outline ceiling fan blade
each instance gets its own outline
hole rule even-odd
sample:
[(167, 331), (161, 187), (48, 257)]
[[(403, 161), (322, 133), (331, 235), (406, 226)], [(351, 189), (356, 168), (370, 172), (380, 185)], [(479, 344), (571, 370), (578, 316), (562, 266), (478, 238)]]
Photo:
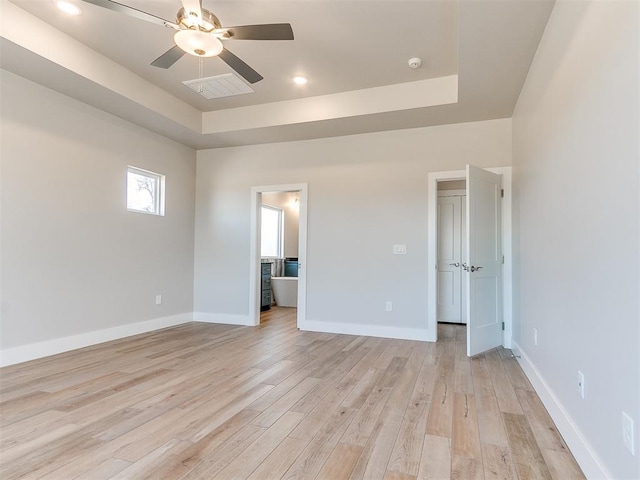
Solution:
[(279, 24), (269, 24), (255, 25), (237, 26), (225, 28), (229, 35), (230, 39), (257, 40), (294, 40), (294, 35), (291, 25), (287, 23), (283, 23)]
[(167, 69), (180, 59), (186, 53), (176, 45), (163, 54), (151, 63), (151, 65), (157, 67)]
[(133, 17), (163, 26), (174, 28), (178, 28), (178, 26), (171, 22), (162, 18), (132, 7), (127, 6), (111, 0), (82, 0), (82, 1)]
[(225, 47), (218, 56), (247, 81), (252, 84), (257, 82), (263, 79), (263, 77), (243, 61), (228, 50)]

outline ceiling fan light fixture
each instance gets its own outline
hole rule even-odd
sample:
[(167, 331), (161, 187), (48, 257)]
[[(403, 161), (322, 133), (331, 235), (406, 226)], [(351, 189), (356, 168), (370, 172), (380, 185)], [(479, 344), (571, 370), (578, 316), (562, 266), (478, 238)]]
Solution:
[(176, 22), (185, 29), (194, 30), (198, 30), (206, 32), (211, 32), (222, 27), (217, 17), (212, 13), (202, 8), (200, 18), (195, 12), (186, 12), (184, 8), (181, 8), (178, 12), (176, 19)]
[(175, 43), (184, 51), (189, 54), (200, 57), (211, 57), (219, 55), (222, 52), (223, 48), (222, 42), (212, 35), (198, 30), (180, 30), (175, 34), (174, 39)]

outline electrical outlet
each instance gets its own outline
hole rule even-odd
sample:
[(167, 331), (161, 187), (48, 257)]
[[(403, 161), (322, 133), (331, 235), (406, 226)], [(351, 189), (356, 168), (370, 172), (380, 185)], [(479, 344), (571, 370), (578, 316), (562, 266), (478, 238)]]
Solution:
[(578, 387), (581, 398), (584, 399), (585, 397), (585, 381), (584, 374), (580, 371), (578, 371)]
[(392, 303), (391, 301), (387, 301), (386, 304), (385, 308), (387, 312), (393, 311), (392, 310), (393, 308)]
[(624, 445), (631, 454), (635, 456), (634, 433), (634, 422), (632, 418), (627, 414), (623, 410), (622, 415), (622, 429), (623, 441)]
[(156, 295), (156, 305), (160, 305), (162, 302), (162, 295)]
[(534, 346), (537, 346), (538, 344), (538, 335), (537, 328), (533, 328), (533, 340)]

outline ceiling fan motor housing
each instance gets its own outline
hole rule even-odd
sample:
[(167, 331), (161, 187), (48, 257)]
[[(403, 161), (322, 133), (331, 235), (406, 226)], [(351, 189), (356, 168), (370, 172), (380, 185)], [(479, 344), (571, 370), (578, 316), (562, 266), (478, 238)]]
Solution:
[(186, 12), (184, 8), (181, 8), (177, 14), (176, 20), (177, 24), (186, 29), (193, 30), (199, 30), (208, 33), (221, 28), (221, 24), (217, 16), (205, 9), (201, 9), (201, 18), (198, 20), (198, 15), (194, 12)]

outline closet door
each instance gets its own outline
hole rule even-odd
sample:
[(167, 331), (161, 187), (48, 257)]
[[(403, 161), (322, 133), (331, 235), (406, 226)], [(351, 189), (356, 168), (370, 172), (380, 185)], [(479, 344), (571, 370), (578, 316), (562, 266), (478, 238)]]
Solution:
[(462, 251), (462, 199), (458, 196), (443, 196), (438, 198), (438, 243), (437, 247), (438, 255), (437, 265), (438, 269), (438, 322), (464, 323), (464, 318), (462, 314), (461, 269), (460, 264), (465, 260), (461, 257)]

